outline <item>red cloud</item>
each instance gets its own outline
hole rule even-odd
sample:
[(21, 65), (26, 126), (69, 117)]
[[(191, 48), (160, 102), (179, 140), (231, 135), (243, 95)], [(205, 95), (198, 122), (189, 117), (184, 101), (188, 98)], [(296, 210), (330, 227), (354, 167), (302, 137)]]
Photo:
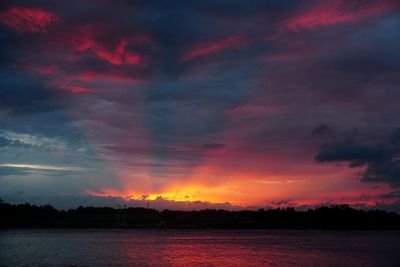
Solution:
[(93, 89), (89, 89), (83, 86), (74, 84), (74, 81), (70, 81), (67, 79), (61, 79), (60, 78), (48, 83), (48, 85), (51, 89), (53, 87), (65, 91), (69, 92), (73, 94), (84, 94), (93, 93)]
[(10, 28), (22, 33), (29, 32), (37, 33), (38, 32), (46, 32), (48, 27), (53, 23), (57, 22), (59, 19), (53, 14), (47, 11), (39, 9), (25, 8), (20, 8), (12, 7), (0, 13), (0, 23), (5, 25)]
[(218, 52), (233, 46), (240, 47), (244, 46), (248, 43), (248, 39), (242, 36), (238, 35), (234, 35), (225, 37), (218, 40), (210, 41), (198, 44), (193, 47), (182, 57), (181, 61), (189, 61), (196, 58), (206, 56), (210, 54)]
[(73, 85), (69, 84), (60, 84), (58, 87), (59, 89), (67, 91), (73, 94), (81, 94), (92, 93), (92, 90), (84, 87), (82, 86)]
[(322, 1), (303, 13), (290, 18), (286, 23), (287, 28), (292, 31), (297, 31), (303, 29), (313, 29), (334, 24), (354, 22), (366, 17), (382, 13), (391, 10), (397, 6), (396, 2), (391, 0), (372, 1), (366, 1), (355, 5), (354, 2), (341, 0), (335, 0), (333, 1)]
[(143, 80), (138, 78), (133, 77), (130, 75), (122, 73), (109, 71), (107, 72), (88, 71), (73, 75), (73, 77), (79, 80), (84, 81), (109, 80), (107, 81), (118, 82), (131, 82), (129, 83), (136, 82), (143, 82)]
[(96, 40), (94, 30), (90, 27), (84, 27), (81, 32), (76, 35), (72, 37), (73, 41), (73, 45), (76, 51), (81, 53), (86, 52), (90, 53), (96, 56), (102, 60), (106, 61), (114, 65), (131, 64), (137, 64), (141, 62), (143, 58), (140, 54), (129, 51), (127, 51), (127, 45), (134, 43), (141, 43), (150, 42), (145, 38), (140, 36), (136, 38), (121, 38), (116, 46), (112, 47), (106, 45)]
[(101, 46), (99, 43), (93, 42), (89, 48), (86, 48), (89, 50), (101, 59), (115, 65), (128, 64), (136, 64), (140, 62), (141, 58), (142, 57), (138, 54), (137, 54), (126, 52), (125, 48), (127, 43), (126, 39), (122, 39), (118, 45), (115, 50), (109, 50)]

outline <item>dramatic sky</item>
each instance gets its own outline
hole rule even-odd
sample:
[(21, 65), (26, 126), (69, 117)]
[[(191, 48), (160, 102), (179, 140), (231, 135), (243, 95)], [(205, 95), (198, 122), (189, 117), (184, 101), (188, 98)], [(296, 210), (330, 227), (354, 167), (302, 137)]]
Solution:
[(61, 208), (80, 205), (143, 205), (148, 197), (153, 207), (185, 208), (218, 207), (227, 208), (285, 206), (310, 206), (331, 203), (348, 203), (356, 206), (400, 210), (400, 6), (397, 0), (355, 1), (336, 0), (316, 1), (265, 1), (208, 0), (198, 1), (117, 1), (106, 0), (34, 1), (2, 0), (0, 6), (0, 198), (10, 202), (49, 203)]

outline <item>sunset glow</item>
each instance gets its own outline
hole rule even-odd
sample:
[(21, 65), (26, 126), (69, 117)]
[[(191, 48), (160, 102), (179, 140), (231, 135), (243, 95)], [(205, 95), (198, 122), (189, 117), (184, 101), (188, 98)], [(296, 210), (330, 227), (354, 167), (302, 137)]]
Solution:
[(400, 110), (399, 49), (400, 7), (397, 0), (335, 1), (251, 1), (245, 4), (234, 1), (149, 1), (100, 1), (95, 7), (86, 1), (75, 1), (68, 5), (62, 1), (5, 1), (0, 11), (0, 197), (12, 203), (28, 201), (70, 207), (73, 199), (84, 199), (91, 203), (114, 206), (121, 203), (143, 206), (150, 204), (157, 208), (179, 208), (196, 202), (202, 208), (213, 207), (230, 209), (292, 206), (306, 208), (328, 203), (346, 203), (359, 207), (379, 207), (390, 210), (400, 209), (400, 121), (397, 115)]

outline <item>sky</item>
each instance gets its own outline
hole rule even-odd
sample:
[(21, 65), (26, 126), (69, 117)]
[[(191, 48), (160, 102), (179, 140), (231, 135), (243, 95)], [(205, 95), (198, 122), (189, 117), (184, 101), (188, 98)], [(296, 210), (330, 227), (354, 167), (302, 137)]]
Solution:
[(81, 205), (110, 206), (127, 205), (144, 206), (149, 198), (151, 207), (177, 209), (223, 208), (232, 209), (291, 206), (300, 207), (347, 203), (357, 207), (400, 211), (400, 3), (394, 0), (264, 1), (211, 0), (197, 1), (139, 1), (106, 0), (36, 1), (7, 0), (0, 3), (0, 198), (11, 203), (51, 204), (62, 209)]

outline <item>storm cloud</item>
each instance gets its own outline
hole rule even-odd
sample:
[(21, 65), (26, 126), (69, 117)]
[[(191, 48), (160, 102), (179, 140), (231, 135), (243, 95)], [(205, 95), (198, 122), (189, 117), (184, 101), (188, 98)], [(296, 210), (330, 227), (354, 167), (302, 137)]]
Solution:
[(318, 162), (348, 162), (350, 168), (366, 166), (366, 170), (362, 173), (362, 181), (367, 182), (376, 182), (374, 183), (385, 182), (390, 183), (396, 186), (400, 186), (400, 162), (399, 158), (400, 154), (400, 130), (398, 129), (387, 139), (391, 140), (385, 144), (358, 144), (352, 139), (347, 139), (343, 141), (324, 145), (314, 159)]

